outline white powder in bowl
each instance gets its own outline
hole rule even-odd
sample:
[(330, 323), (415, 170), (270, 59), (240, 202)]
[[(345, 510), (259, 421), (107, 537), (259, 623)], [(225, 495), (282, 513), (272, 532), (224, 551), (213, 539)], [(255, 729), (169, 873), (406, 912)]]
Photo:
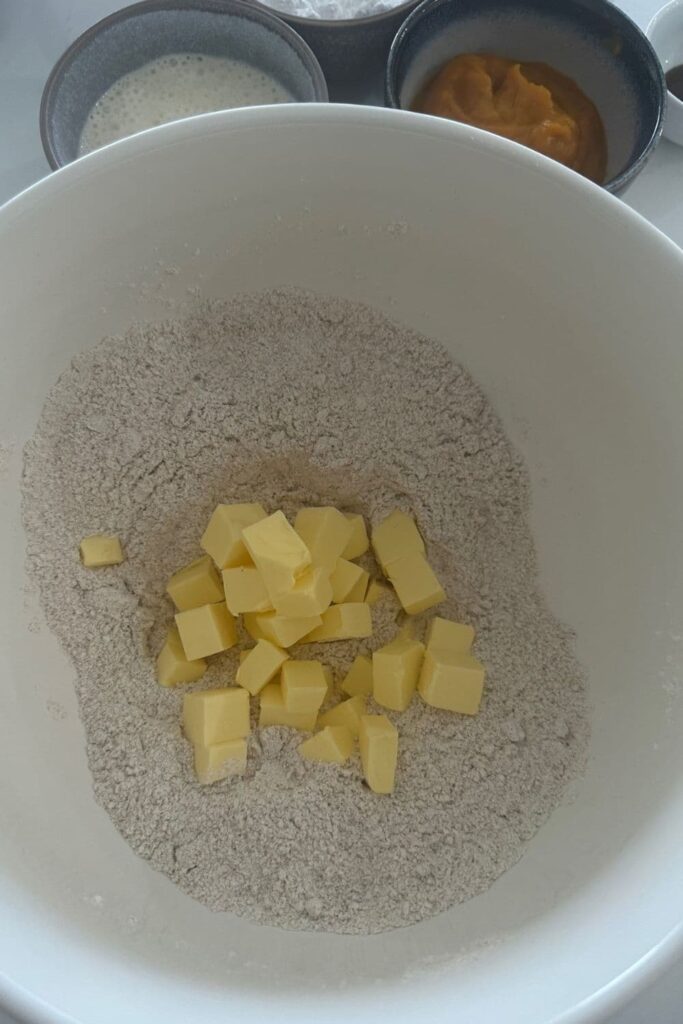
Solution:
[(260, 1), (278, 12), (293, 16), (318, 20), (346, 20), (371, 17), (399, 7), (406, 0), (398, 0), (394, 2), (390, 0), (266, 0)]
[[(554, 619), (538, 590), (535, 555), (527, 517), (530, 490), (523, 465), (478, 385), (439, 345), (400, 328), (366, 307), (289, 292), (263, 295), (205, 307), (189, 319), (138, 327), (77, 357), (52, 389), (25, 457), (23, 513), (28, 540), (28, 569), (39, 588), (47, 620), (73, 660), (95, 796), (134, 850), (206, 906), (287, 928), (369, 933), (417, 922), (483, 891), (517, 860), (583, 766), (589, 734), (584, 683), (567, 630)], [(168, 691), (155, 682), (153, 660), (173, 612), (164, 591), (169, 574), (199, 554), (198, 538), (217, 501), (256, 501), (291, 514), (303, 504), (332, 503), (376, 520), (397, 506), (415, 513), (449, 598), (439, 613), (472, 623), (477, 630), (476, 652), (489, 670), (481, 713), (471, 718), (433, 709), (416, 697), (405, 714), (389, 713), (401, 732), (397, 785), (393, 797), (379, 797), (363, 785), (357, 757), (343, 767), (305, 763), (295, 751), (301, 734), (270, 728), (252, 736), (246, 776), (203, 788), (194, 781), (189, 747), (180, 730), (181, 689)], [(124, 542), (128, 560), (118, 568), (90, 572), (78, 564), (78, 542), (93, 531), (116, 531)], [(296, 657), (319, 657), (333, 666), (337, 683), (359, 649), (356, 641), (295, 649)], [(392, 636), (403, 616), (393, 599), (374, 607), (375, 633), (364, 649), (378, 647)], [(238, 655), (227, 651), (195, 687), (221, 685), (233, 679)], [(417, 618), (422, 629), (431, 612)]]

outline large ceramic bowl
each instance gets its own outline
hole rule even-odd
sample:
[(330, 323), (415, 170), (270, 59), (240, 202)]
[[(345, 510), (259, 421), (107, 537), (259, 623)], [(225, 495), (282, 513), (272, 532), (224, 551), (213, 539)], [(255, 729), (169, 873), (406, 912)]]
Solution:
[[(600, 1021), (683, 952), (683, 629), (683, 401), (683, 254), (615, 198), (556, 164), (492, 135), (399, 111), (312, 106), (235, 111), (180, 122), (110, 146), (54, 174), (0, 211), (0, 302), (3, 312), (0, 385), (0, 565), (0, 1002), (29, 1022), (94, 1024), (223, 1024), (227, 1021), (333, 1024), (422, 1021), (438, 1024), (574, 1024)], [(22, 445), (33, 431), (46, 391), (76, 352), (144, 317), (168, 317), (169, 299), (188, 300), (188, 287), (218, 296), (289, 284), (368, 301), (397, 320), (439, 339), (479, 379), (527, 462), (531, 476), (534, 527), (545, 593), (554, 611), (575, 628), (593, 704), (590, 761), (585, 777), (530, 844), (522, 860), (482, 896), (417, 926), (365, 938), (281, 931), (206, 910), (133, 854), (93, 798), (69, 664), (51, 633), (36, 626), (35, 598), (26, 592), (19, 496)]]

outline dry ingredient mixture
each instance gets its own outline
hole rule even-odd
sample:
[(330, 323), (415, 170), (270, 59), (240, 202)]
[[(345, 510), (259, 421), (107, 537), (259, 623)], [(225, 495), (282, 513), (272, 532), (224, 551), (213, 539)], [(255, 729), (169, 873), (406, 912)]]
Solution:
[[(588, 738), (586, 693), (569, 632), (552, 617), (538, 589), (535, 557), (527, 517), (529, 496), (526, 472), (478, 385), (439, 345), (400, 328), (365, 306), (284, 291), (207, 306), (188, 319), (136, 328), (77, 357), (49, 394), (36, 434), (25, 450), (24, 507), (29, 573), (38, 584), (47, 620), (76, 664), (77, 690), (96, 796), (133, 849), (205, 905), (281, 927), (367, 933), (414, 923), (483, 891), (522, 855), (526, 843), (561, 799), (566, 784), (583, 769)], [(296, 753), (302, 734), (282, 728), (264, 729), (250, 741), (246, 775), (203, 787), (194, 780), (190, 751), (179, 726), (184, 687), (170, 691), (156, 683), (153, 665), (174, 612), (164, 592), (170, 574), (199, 555), (196, 536), (218, 502), (250, 501), (253, 495), (290, 516), (302, 505), (330, 505), (364, 514), (372, 524), (398, 506), (415, 515), (428, 544), (431, 561), (449, 596), (438, 614), (474, 625), (478, 655), (487, 665), (487, 683), (479, 716), (456, 716), (415, 700), (400, 716), (401, 743), (395, 793), (387, 798), (348, 782), (359, 766), (308, 763)], [(128, 557), (121, 565), (93, 573), (78, 562), (78, 542), (94, 530), (120, 535)], [(338, 683), (358, 652), (358, 641), (306, 646), (306, 655), (332, 665)], [(404, 615), (393, 598), (374, 606), (373, 648), (391, 640)], [(217, 658), (196, 688), (222, 685), (237, 670), (237, 654), (229, 651)]]
[(287, 15), (318, 20), (347, 20), (359, 18), (372, 17), (386, 12), (402, 5), (405, 0), (268, 0), (267, 5), (276, 11)]

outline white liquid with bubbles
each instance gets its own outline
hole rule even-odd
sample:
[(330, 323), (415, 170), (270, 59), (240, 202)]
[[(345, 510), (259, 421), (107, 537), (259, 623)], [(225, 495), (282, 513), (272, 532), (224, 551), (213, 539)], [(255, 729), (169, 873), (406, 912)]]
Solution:
[(185, 117), (215, 110), (258, 105), (292, 102), (294, 98), (279, 82), (264, 72), (243, 62), (227, 58), (188, 53), (179, 53), (161, 57), (123, 76), (108, 89), (90, 111), (80, 138), (79, 155), (83, 155), (107, 144), (145, 129)]

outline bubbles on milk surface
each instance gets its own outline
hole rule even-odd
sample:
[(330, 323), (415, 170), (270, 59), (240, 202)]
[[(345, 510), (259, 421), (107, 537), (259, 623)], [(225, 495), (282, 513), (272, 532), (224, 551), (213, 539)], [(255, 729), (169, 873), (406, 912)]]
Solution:
[(79, 155), (85, 155), (93, 150), (134, 133), (175, 120), (201, 113), (230, 108), (292, 102), (294, 98), (275, 78), (243, 61), (194, 53), (164, 55), (123, 76), (110, 87), (91, 109), (82, 132), (79, 145)]

